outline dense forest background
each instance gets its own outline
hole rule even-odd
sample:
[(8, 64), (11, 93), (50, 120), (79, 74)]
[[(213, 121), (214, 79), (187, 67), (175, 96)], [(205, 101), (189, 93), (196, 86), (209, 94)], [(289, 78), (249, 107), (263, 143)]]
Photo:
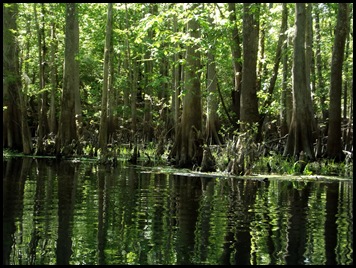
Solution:
[(27, 154), (54, 155), (58, 158), (78, 156), (98, 157), (102, 163), (113, 162), (127, 147), (130, 152), (130, 160), (135, 163), (141, 154), (158, 160), (163, 157), (178, 167), (198, 168), (203, 171), (222, 170), (235, 174), (249, 174), (258, 159), (265, 158), (267, 171), (277, 171), (270, 159), (290, 158), (294, 164), (298, 163), (303, 174), (305, 163), (317, 162), (321, 159), (338, 162), (349, 162), (353, 157), (353, 3), (250, 3), (114, 3), (105, 4), (83, 3), (12, 3), (3, 5), (3, 148)]

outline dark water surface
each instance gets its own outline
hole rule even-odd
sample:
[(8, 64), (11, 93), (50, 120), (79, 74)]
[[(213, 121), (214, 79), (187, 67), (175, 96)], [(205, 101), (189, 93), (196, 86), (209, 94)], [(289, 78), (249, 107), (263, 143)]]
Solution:
[(15, 158), (11, 160), (3, 160), (3, 264), (174, 264), (329, 264), (353, 264), (353, 184), (352, 180), (324, 181), (287, 181), (273, 178), (266, 182), (248, 179), (190, 177), (170, 174), (148, 172), (121, 162), (117, 168), (107, 168), (88, 163), (75, 163), (68, 161), (55, 162), (51, 160), (24, 158)]

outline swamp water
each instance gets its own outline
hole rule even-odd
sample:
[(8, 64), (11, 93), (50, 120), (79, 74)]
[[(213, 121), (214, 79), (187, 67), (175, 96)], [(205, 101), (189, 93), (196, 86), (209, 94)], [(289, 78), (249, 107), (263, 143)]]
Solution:
[(92, 163), (78, 163), (67, 161), (56, 162), (52, 160), (25, 158), (3, 159), (3, 264), (148, 264), (293, 264), (353, 264), (353, 180), (321, 180), (309, 181), (272, 178), (266, 182), (244, 178), (202, 177), (148, 170), (121, 162), (116, 168), (100, 167)]

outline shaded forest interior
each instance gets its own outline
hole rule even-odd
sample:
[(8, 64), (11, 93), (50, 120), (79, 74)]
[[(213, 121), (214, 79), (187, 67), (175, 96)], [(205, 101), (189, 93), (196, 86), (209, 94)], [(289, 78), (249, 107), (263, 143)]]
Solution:
[(287, 160), (293, 172), (304, 174), (313, 173), (313, 166), (340, 163), (352, 175), (353, 140), (353, 3), (163, 3), (111, 3), (105, 4), (83, 3), (13, 3), (3, 5), (3, 148), (28, 155), (55, 156), (59, 159), (75, 157), (95, 158), (101, 163), (115, 166), (118, 158), (127, 154), (132, 164), (144, 159), (147, 165), (159, 160), (179, 167), (205, 171), (223, 171), (238, 175), (248, 175), (256, 171), (257, 162), (264, 168), (261, 172), (285, 172), (280, 165)]

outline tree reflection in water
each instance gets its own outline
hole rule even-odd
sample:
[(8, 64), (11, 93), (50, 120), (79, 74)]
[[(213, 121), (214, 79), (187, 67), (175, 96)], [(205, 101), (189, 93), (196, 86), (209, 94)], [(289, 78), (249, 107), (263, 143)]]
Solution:
[(353, 264), (353, 247), (352, 180), (325, 181), (304, 181), (271, 179), (266, 182), (244, 178), (208, 178), (158, 173), (146, 171), (137, 166), (129, 166), (123, 161), (115, 169), (90, 163), (81, 164), (68, 161), (57, 162), (43, 159), (22, 158), (3, 160), (3, 264), (215, 264)]

